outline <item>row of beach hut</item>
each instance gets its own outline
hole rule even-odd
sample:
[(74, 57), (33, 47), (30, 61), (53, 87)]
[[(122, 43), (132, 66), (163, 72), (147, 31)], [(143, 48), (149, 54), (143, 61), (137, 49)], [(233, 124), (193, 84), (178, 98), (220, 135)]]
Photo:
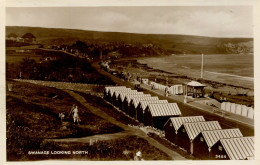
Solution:
[(135, 90), (131, 90), (131, 88), (127, 88), (124, 86), (118, 86), (114, 87), (105, 87), (104, 94), (104, 99), (109, 102), (128, 115), (142, 123), (146, 126), (151, 126), (155, 128), (160, 129), (162, 130), (165, 123), (170, 117), (174, 117), (182, 115), (181, 114), (181, 112), (177, 104), (178, 103), (170, 103), (169, 104), (167, 100), (161, 100), (160, 101), (158, 97), (153, 97), (149, 94), (144, 94), (143, 92), (139, 92)]
[(206, 160), (210, 159), (213, 160), (239, 160), (252, 159), (254, 156), (254, 137), (244, 137), (238, 128), (226, 129), (222, 129), (218, 121), (205, 121), (204, 116), (191, 116), (187, 117), (173, 117), (168, 120), (164, 126), (165, 134), (165, 138), (173, 143), (186, 150), (193, 155), (198, 158)]
[(236, 160), (254, 159), (254, 137), (244, 137), (238, 128), (230, 129), (222, 129), (218, 121), (205, 121), (204, 116), (192, 116), (182, 117), (180, 109), (176, 103), (170, 103), (166, 100), (159, 100), (158, 97), (154, 97), (149, 94), (144, 94), (143, 92), (139, 92), (123, 86), (118, 86), (114, 87), (105, 87), (104, 94), (104, 99), (111, 103), (122, 111), (144, 124), (146, 126), (151, 126), (165, 131), (165, 138), (174, 144), (186, 150), (193, 155), (201, 159), (227, 160), (229, 159)]
[(152, 81), (151, 80), (150, 84), (152, 87), (152, 89), (157, 89), (165, 91), (166, 87), (167, 88), (170, 94), (177, 95), (181, 95), (185, 92), (184, 91), (183, 85), (179, 84), (180, 85), (174, 85), (169, 87)]
[(245, 105), (238, 104), (227, 102), (222, 102), (221, 105), (221, 110), (222, 110), (232, 113), (246, 117), (253, 119), (254, 117), (254, 109), (252, 107), (248, 107)]

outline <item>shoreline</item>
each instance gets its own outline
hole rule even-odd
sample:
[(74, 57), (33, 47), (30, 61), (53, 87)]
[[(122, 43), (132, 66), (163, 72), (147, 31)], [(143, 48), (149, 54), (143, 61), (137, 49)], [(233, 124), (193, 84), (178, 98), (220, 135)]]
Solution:
[[(150, 67), (146, 64), (140, 63), (138, 62), (138, 58), (127, 58), (125, 59), (116, 59), (111, 63), (110, 67), (116, 70), (120, 73), (121, 72), (126, 72), (130, 73), (132, 78), (140, 77), (147, 78), (152, 82), (156, 77), (156, 82), (164, 85), (168, 84), (168, 86), (176, 85), (180, 84), (184, 84), (191, 81), (197, 81), (207, 86), (205, 88), (205, 93), (210, 95), (214, 94), (214, 97), (218, 100), (222, 100), (220, 99), (225, 97), (231, 102), (248, 105), (254, 105), (254, 87), (249, 85), (245, 86), (241, 83), (242, 84), (233, 84), (226, 82), (221, 82), (212, 80), (196, 78), (184, 74), (178, 73), (172, 73), (162, 70)], [(241, 78), (236, 78), (232, 77), (232, 80), (239, 82), (243, 82), (245, 84), (250, 81), (242, 81)], [(217, 74), (212, 74), (216, 78), (221, 77)], [(203, 74), (208, 74), (207, 72)], [(253, 84), (252, 82), (251, 80), (251, 84)]]
[[(211, 84), (214, 83), (218, 83), (224, 85), (228, 85), (232, 87), (239, 88), (254, 90), (254, 77), (244, 76), (227, 73), (216, 72), (204, 70), (203, 75), (203, 79), (200, 78), (201, 73), (200, 70), (195, 69), (183, 68), (176, 68), (172, 67), (174, 71), (167, 71), (167, 69), (163, 69), (151, 66), (146, 62), (140, 60), (146, 59), (142, 57), (143, 58), (130, 58), (127, 60), (136, 60), (137, 65), (142, 65), (144, 69), (147, 68), (146, 70), (150, 71), (156, 71), (156, 72), (169, 74), (176, 75), (182, 77), (186, 77), (191, 80), (195, 80), (204, 81)], [(150, 57), (153, 58), (157, 58), (155, 57)]]

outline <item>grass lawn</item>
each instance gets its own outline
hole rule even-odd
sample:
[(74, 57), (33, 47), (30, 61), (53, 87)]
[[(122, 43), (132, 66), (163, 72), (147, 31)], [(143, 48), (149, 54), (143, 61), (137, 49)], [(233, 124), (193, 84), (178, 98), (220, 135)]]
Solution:
[[(131, 160), (136, 152), (140, 150), (145, 160), (167, 160), (171, 159), (168, 155), (151, 145), (145, 139), (132, 135), (128, 135), (114, 139), (103, 141), (98, 141), (93, 144), (67, 141), (63, 142), (55, 142), (50, 139), (60, 139), (86, 137), (99, 134), (115, 133), (123, 131), (123, 129), (96, 115), (92, 114), (90, 110), (84, 107), (68, 94), (55, 88), (51, 88), (27, 83), (11, 81), (7, 80), (7, 84), (13, 83), (13, 88), (11, 92), (7, 91), (6, 98), (7, 112), (6, 116), (7, 120), (7, 161), (17, 161), (40, 160), (56, 159), (85, 160)], [(106, 103), (99, 97), (81, 94), (87, 98), (87, 102), (93, 106), (98, 108), (102, 108), (105, 112), (114, 117), (119, 121), (128, 124), (137, 124), (134, 120), (130, 119), (123, 115), (118, 115), (119, 112), (115, 113), (115, 109), (110, 105)], [(79, 108), (79, 112), (81, 119), (81, 125), (73, 124), (72, 118), (68, 115), (62, 122), (58, 116), (59, 111), (67, 114), (70, 110), (72, 104), (77, 104)], [(29, 154), (29, 151), (49, 151), (49, 154)], [(71, 154), (50, 154), (56, 151), (71, 151)], [(72, 151), (86, 151), (88, 154), (73, 154)]]
[[(26, 151), (29, 149), (40, 149), (40, 145), (43, 139), (77, 137), (89, 136), (97, 134), (114, 133), (122, 131), (123, 129), (93, 114), (66, 93), (57, 89), (44, 87), (26, 83), (16, 82), (12, 82), (13, 86), (13, 92), (7, 92), (7, 96), (6, 100), (7, 106), (7, 154), (8, 160), (18, 160), (22, 157), (27, 157)], [(71, 107), (74, 103), (78, 105), (79, 109), (79, 113), (81, 120), (81, 125), (75, 125), (72, 120), (72, 117), (68, 115), (70, 111)], [(57, 115), (63, 111), (66, 115), (65, 119), (62, 122)], [(6, 82), (10, 84), (10, 81)]]
[(100, 107), (104, 112), (113, 117), (118, 121), (127, 125), (129, 124), (134, 125), (139, 125), (139, 123), (120, 112), (115, 109), (114, 108), (111, 104), (109, 104), (102, 99), (102, 98), (92, 95), (80, 92), (76, 92), (79, 94), (84, 97), (89, 104), (96, 107)]
[[(136, 152), (140, 151), (142, 152), (142, 156), (144, 160), (170, 160), (170, 157), (156, 148), (152, 146), (145, 140), (136, 136), (127, 136), (122, 138), (106, 141), (99, 141), (91, 145), (87, 143), (80, 143), (74, 142), (76, 143), (56, 142), (47, 142), (41, 144), (41, 151), (70, 151), (72, 154), (58, 154), (36, 155), (29, 155), (27, 158), (31, 160), (35, 160), (58, 159), (66, 159), (89, 160), (103, 161), (120, 160), (133, 160), (134, 156)], [(87, 154), (79, 154), (77, 155), (73, 154), (73, 151), (85, 151)], [(30, 150), (33, 151), (35, 150)]]

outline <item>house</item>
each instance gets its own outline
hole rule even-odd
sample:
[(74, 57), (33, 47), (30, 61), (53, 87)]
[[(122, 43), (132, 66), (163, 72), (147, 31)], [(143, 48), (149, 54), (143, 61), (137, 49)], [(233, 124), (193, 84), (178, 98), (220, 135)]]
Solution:
[(254, 155), (255, 149), (255, 139), (252, 135), (252, 137), (246, 137), (230, 138), (220, 139), (216, 144), (212, 146), (211, 151), (211, 159), (218, 160), (240, 160), (251, 159), (255, 157), (255, 153)]
[(177, 143), (177, 137), (178, 131), (183, 124), (186, 123), (197, 122), (201, 122), (205, 121), (204, 117), (202, 116), (189, 116), (187, 117), (172, 117), (165, 123), (164, 128), (165, 134), (165, 138), (175, 144)]
[(136, 109), (137, 109), (136, 112), (136, 118), (139, 122), (143, 123), (144, 118), (144, 114), (145, 110), (149, 104), (161, 104), (168, 103), (168, 101), (166, 100), (141, 100), (138, 105)]
[(141, 94), (139, 95), (126, 95), (126, 96), (123, 103), (122, 111), (123, 111), (128, 114), (129, 114), (130, 107), (130, 103), (133, 97), (134, 98), (140, 98), (147, 97), (151, 97), (151, 95), (149, 94)]
[(105, 87), (104, 90), (104, 99), (108, 101), (111, 100), (110, 97), (109, 90), (113, 88), (127, 88), (124, 86), (112, 86), (110, 87)]
[(177, 135), (177, 139), (176, 144), (181, 147), (183, 148), (192, 154), (193, 154), (193, 140), (197, 137), (200, 132), (207, 130), (215, 130), (222, 129), (218, 121), (205, 121), (203, 122), (199, 122), (183, 123), (183, 124), (179, 129)]
[(129, 114), (130, 116), (135, 118), (136, 120), (136, 115), (137, 107), (140, 102), (140, 101), (145, 100), (143, 101), (152, 100), (159, 100), (159, 98), (157, 97), (142, 97), (138, 98), (132, 98), (131, 102), (130, 100)]
[(188, 96), (192, 96), (194, 98), (204, 97), (204, 87), (206, 87), (206, 86), (200, 83), (195, 81), (191, 81), (191, 82), (185, 84), (186, 95)]
[(36, 37), (31, 33), (27, 33), (22, 36), (22, 37), (24, 40), (24, 42), (32, 43), (36, 42)]
[(239, 129), (237, 128), (233, 129), (225, 129), (217, 130), (203, 131), (194, 139), (193, 146), (193, 155), (201, 159), (208, 160), (206, 159), (211, 159), (211, 147), (215, 144), (221, 139), (224, 138), (228, 138), (243, 137), (243, 136)]
[(165, 104), (149, 104), (145, 110), (144, 117), (144, 125), (147, 126), (151, 126), (162, 130), (164, 125), (168, 120), (171, 117), (176, 117), (181, 115), (181, 112), (177, 104), (178, 103), (169, 103)]

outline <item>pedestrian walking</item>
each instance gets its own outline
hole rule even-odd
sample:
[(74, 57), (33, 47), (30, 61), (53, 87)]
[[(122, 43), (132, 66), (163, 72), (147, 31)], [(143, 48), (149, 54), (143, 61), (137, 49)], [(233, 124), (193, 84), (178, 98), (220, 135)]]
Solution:
[(79, 125), (80, 120), (78, 112), (78, 106), (75, 106), (75, 107), (72, 112), (73, 114), (73, 120), (75, 124), (77, 122)]

